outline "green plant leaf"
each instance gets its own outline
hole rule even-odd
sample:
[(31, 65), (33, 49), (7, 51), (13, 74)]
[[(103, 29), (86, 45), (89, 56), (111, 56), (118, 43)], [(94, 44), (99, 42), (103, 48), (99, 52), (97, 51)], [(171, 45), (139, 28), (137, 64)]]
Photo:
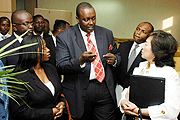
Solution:
[[(17, 79), (13, 77), (5, 77), (7, 78), (9, 83), (13, 83), (18, 82), (15, 84), (23, 84), (26, 88), (26, 89), (30, 91), (30, 89), (33, 90), (33, 88), (27, 83), (29, 82), (25, 82), (20, 79)], [(14, 80), (16, 81), (11, 81)]]
[(0, 67), (0, 69), (5, 69), (15, 67), (15, 65), (7, 65), (9, 66)]
[(24, 36), (29, 30), (26, 31), (26, 32), (21, 35), (17, 38), (13, 40), (6, 45), (4, 46), (0, 49), (0, 53), (1, 53), (8, 47), (14, 43), (20, 38)]
[[(19, 71), (21, 72), (17, 72), (13, 73), (15, 72), (8, 74), (1, 75), (4, 77), (14, 76), (19, 74), (24, 73), (28, 71), (28, 68), (27, 70)], [(14, 69), (14, 68), (13, 67), (13, 69)]]
[[(13, 54), (9, 54), (4, 56), (4, 57), (13, 56), (13, 55), (20, 55), (20, 54), (34, 54), (34, 53), (37, 54), (37, 53), (40, 53), (40, 54), (46, 54), (42, 52), (21, 52), (21, 53), (13, 53)], [(47, 54), (47, 53), (46, 53)]]
[(14, 52), (20, 49), (28, 47), (39, 44), (37, 43), (34, 43), (30, 44), (17, 47), (13, 49), (7, 51), (0, 54), (0, 59), (4, 57), (6, 57), (6, 55)]
[(7, 69), (4, 71), (0, 71), (0, 76), (4, 76), (2, 75), (10, 73), (16, 68), (10, 68), (12, 69)]
[(7, 92), (6, 92), (2, 90), (0, 90), (1, 93), (3, 93), (12, 99), (19, 105), (21, 105), (16, 101), (15, 97), (16, 96), (11, 93)]
[[(5, 71), (0, 71), (0, 83), (0, 87), (7, 87), (8, 89), (8, 91), (12, 91), (12, 93), (10, 92), (6, 92), (0, 89), (0, 92), (3, 93), (8, 96), (12, 99), (18, 104), (20, 104), (16, 101), (16, 97), (19, 97), (30, 109), (31, 107), (21, 98), (24, 96), (22, 96), (20, 91), (17, 90), (23, 90), (28, 89), (30, 92), (30, 88), (32, 91), (33, 89), (28, 83), (14, 77), (13, 76), (24, 73), (25, 72), (27, 72), (27, 70), (22, 71), (13, 73), (13, 72), (15, 68), (11, 68), (16, 66), (14, 65), (10, 65), (8, 66), (0, 67), (0, 69), (2, 69)], [(4, 50), (17, 41), (18, 39), (23, 37), (28, 31), (28, 29), (26, 32), (21, 35), (17, 38), (13, 40), (1, 48), (0, 49), (0, 59), (8, 56), (16, 55), (21, 54), (38, 53), (43, 53), (41, 52), (31, 52), (17, 53), (13, 53), (16, 51), (20, 49), (21, 49), (35, 45), (39, 44), (38, 43), (34, 43), (26, 45), (20, 46), (10, 50), (4, 52)], [(13, 86), (13, 84), (17, 84), (24, 86), (23, 88), (19, 87)], [(12, 83), (12, 85), (6, 84), (2, 84), (1, 82)], [(4, 79), (8, 79), (8, 81), (6, 80)]]

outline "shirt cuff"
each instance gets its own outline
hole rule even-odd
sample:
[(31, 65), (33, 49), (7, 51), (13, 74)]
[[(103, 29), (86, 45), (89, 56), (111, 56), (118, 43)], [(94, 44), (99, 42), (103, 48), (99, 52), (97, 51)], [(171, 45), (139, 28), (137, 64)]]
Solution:
[(82, 64), (84, 65), (80, 65), (81, 68), (84, 68), (86, 65), (86, 63)]
[(115, 57), (115, 63), (111, 66), (116, 67), (117, 65), (117, 59)]
[(121, 112), (124, 113), (124, 111), (122, 107), (121, 106), (121, 102), (122, 100), (126, 100), (126, 94), (129, 90), (129, 86), (128, 88), (125, 88), (121, 94), (121, 98), (119, 102), (118, 107), (119, 107)]

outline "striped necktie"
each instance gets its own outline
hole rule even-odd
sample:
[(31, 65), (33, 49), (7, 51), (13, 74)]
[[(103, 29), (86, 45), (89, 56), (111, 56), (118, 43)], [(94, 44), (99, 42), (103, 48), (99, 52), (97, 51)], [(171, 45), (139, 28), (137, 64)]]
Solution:
[(133, 50), (132, 51), (130, 56), (128, 60), (128, 66), (127, 70), (128, 72), (131, 66), (134, 61), (134, 60), (136, 57), (136, 50), (139, 46), (139, 44), (136, 44)]
[(87, 36), (87, 41), (88, 49), (93, 52), (97, 55), (96, 58), (92, 63), (95, 71), (96, 78), (101, 84), (102, 82), (103, 81), (105, 77), (102, 64), (98, 53), (94, 45), (89, 37), (90, 37), (90, 33), (85, 35)]

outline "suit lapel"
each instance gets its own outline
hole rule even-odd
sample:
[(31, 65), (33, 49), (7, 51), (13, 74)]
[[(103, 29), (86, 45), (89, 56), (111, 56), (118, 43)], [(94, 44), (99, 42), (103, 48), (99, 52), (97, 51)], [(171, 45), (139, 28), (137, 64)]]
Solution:
[[(58, 83), (58, 80), (60, 80), (53, 75), (55, 73), (52, 73), (52, 72), (48, 67), (44, 66), (44, 69), (46, 74), (48, 78), (52, 83), (55, 89), (55, 95), (54, 96), (55, 98), (58, 97), (59, 94), (61, 90), (60, 87), (60, 83)], [(51, 95), (52, 95), (52, 94), (51, 93)]]
[(19, 47), (20, 45), (19, 41), (17, 41), (13, 44), (13, 48)]
[(34, 71), (30, 73), (32, 74), (28, 75), (33, 79), (35, 80), (36, 86), (46, 93), (52, 98), (53, 98), (53, 96), (49, 89), (44, 85), (45, 84), (41, 82), (41, 81), (35, 73)]
[[(82, 52), (87, 51), (83, 38), (78, 27), (78, 24), (76, 24), (74, 28), (74, 31), (75, 35), (72, 35), (73, 39), (76, 40), (76, 41), (78, 45), (82, 51)], [(96, 41), (97, 46), (100, 56), (102, 56), (103, 50), (103, 44), (102, 46), (103, 42), (103, 39), (102, 41), (103, 37), (102, 35), (96, 26), (95, 27), (95, 31), (94, 29)]]
[[(123, 66), (125, 73), (127, 73), (128, 59), (129, 53), (131, 48), (133, 44), (133, 40), (132, 42), (126, 42), (128, 43), (124, 42), (126, 43), (120, 43), (120, 47), (119, 45), (120, 50), (118, 49), (121, 54), (121, 56), (123, 60), (121, 62), (122, 67)], [(121, 46), (122, 44), (122, 48)]]
[(98, 27), (95, 26), (94, 33), (95, 33), (95, 37), (98, 50), (100, 58), (102, 61), (103, 52), (103, 48), (104, 44), (103, 46), (104, 43), (102, 43), (107, 41), (103, 40), (105, 41), (102, 40), (105, 39), (104, 36), (103, 36), (98, 28)]
[(84, 51), (87, 51), (83, 38), (78, 27), (78, 24), (76, 24), (74, 28), (74, 32), (75, 34), (76, 35), (72, 36), (75, 41), (76, 39), (77, 44), (80, 48), (83, 54)]
[[(12, 43), (13, 48), (19, 47), (20, 45), (20, 43), (18, 39), (13, 45)], [(16, 38), (14, 34), (12, 36), (12, 40), (16, 39)]]
[(51, 46), (51, 44), (54, 48), (55, 46), (52, 36), (44, 34), (43, 33), (43, 38), (46, 42), (47, 45)]

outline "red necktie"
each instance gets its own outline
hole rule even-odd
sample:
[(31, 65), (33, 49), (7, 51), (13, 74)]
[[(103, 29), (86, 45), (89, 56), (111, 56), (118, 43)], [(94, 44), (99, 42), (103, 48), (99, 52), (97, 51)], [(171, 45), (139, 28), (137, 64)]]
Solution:
[(94, 45), (89, 37), (90, 35), (90, 33), (85, 35), (87, 35), (87, 40), (88, 44), (87, 42), (88, 48), (89, 50), (93, 52), (97, 55), (96, 58), (92, 63), (95, 71), (96, 78), (101, 84), (102, 82), (105, 77), (103, 70), (103, 67), (101, 62), (100, 59), (99, 55)]

